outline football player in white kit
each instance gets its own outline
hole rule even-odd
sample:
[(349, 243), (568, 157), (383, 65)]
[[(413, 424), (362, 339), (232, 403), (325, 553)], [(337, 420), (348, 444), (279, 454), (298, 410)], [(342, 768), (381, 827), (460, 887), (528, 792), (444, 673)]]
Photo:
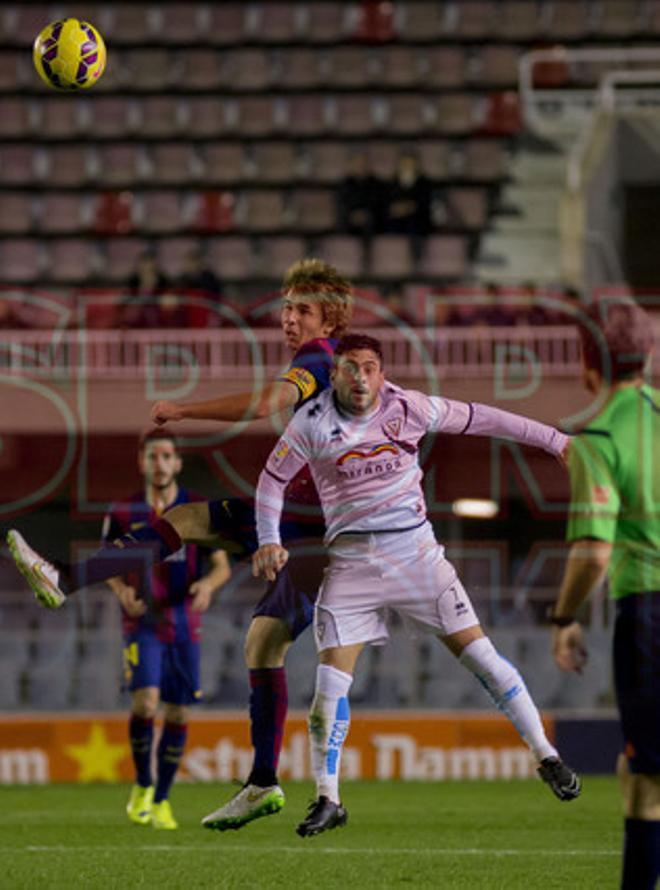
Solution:
[(304, 464), (309, 464), (323, 508), (330, 561), (315, 606), (314, 630), (319, 657), (315, 692), (309, 719), (312, 766), (317, 786), (317, 799), (296, 831), (304, 837), (346, 824), (347, 814), (340, 800), (338, 785), (340, 757), (350, 720), (348, 695), (357, 658), (366, 644), (377, 645), (387, 642), (386, 610), (393, 609), (416, 628), (436, 634), (462, 664), (476, 676), (499, 709), (510, 719), (538, 762), (538, 773), (560, 800), (571, 800), (580, 794), (580, 779), (562, 760), (546, 736), (541, 719), (518, 670), (499, 654), (483, 631), (466, 592), (427, 521), (417, 444), (427, 432), (498, 436), (541, 448), (560, 458), (566, 455), (569, 438), (547, 425), (485, 405), (461, 402), (402, 389), (384, 379), (381, 343), (366, 335), (356, 334), (344, 336), (335, 349), (332, 386), (295, 415), (269, 457), (259, 481), (256, 500), (259, 547), (253, 557), (253, 573), (272, 580), (289, 558), (280, 540), (279, 527), (285, 486)]

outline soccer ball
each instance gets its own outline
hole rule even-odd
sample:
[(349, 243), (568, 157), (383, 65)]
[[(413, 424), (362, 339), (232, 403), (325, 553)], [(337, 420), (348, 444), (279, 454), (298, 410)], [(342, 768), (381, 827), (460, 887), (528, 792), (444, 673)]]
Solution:
[(90, 88), (94, 85), (102, 74), (106, 63), (106, 49), (103, 39), (96, 29), (87, 22), (71, 18), (67, 18), (53, 22), (44, 28), (36, 38), (33, 48), (33, 61), (39, 75), (46, 84), (56, 89), (66, 91)]

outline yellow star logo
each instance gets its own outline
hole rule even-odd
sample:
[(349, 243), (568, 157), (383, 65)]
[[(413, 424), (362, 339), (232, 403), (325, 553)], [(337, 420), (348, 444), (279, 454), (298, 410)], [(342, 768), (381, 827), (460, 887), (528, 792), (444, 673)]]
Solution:
[(92, 725), (87, 743), (83, 745), (69, 745), (64, 748), (67, 755), (78, 762), (79, 766), (78, 780), (82, 782), (101, 781), (114, 782), (120, 779), (118, 768), (118, 763), (127, 756), (127, 746), (123, 744), (113, 744), (108, 741), (104, 727), (96, 721)]

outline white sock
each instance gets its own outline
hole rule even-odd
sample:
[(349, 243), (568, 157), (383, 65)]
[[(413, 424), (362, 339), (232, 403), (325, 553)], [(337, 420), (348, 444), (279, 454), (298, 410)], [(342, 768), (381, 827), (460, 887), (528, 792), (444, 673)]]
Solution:
[(539, 762), (548, 757), (557, 757), (558, 753), (548, 740), (543, 727), (540, 715), (517, 668), (498, 653), (489, 638), (483, 637), (468, 644), (459, 656), (459, 661), (476, 676), (497, 707), (507, 716)]
[(343, 672), (331, 666), (321, 664), (317, 667), (315, 695), (311, 706), (309, 718), (309, 731), (312, 768), (317, 786), (317, 797), (324, 795), (336, 803), (340, 802), (338, 787), (341, 752), (349, 727), (350, 719), (350, 710), (347, 696), (353, 679), (352, 675)]

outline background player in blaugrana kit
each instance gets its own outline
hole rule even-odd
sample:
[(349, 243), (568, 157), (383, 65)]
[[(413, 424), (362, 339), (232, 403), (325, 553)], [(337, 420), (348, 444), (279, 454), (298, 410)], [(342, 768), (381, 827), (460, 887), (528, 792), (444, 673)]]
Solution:
[(312, 766), (317, 786), (317, 799), (296, 831), (306, 837), (345, 824), (348, 816), (340, 801), (338, 786), (340, 757), (350, 720), (348, 697), (357, 658), (366, 644), (381, 645), (388, 639), (386, 612), (392, 609), (417, 628), (435, 634), (480, 681), (498, 708), (510, 719), (538, 762), (538, 773), (560, 800), (572, 800), (581, 792), (579, 778), (562, 760), (546, 736), (539, 714), (516, 667), (500, 656), (482, 630), (467, 594), (427, 522), (417, 444), (427, 432), (498, 436), (541, 448), (560, 458), (567, 450), (568, 438), (552, 427), (481, 404), (459, 402), (400, 388), (384, 380), (380, 341), (359, 334), (345, 336), (336, 346), (331, 387), (295, 415), (268, 459), (257, 488), (257, 527), (260, 547), (253, 557), (253, 572), (270, 580), (285, 566), (289, 555), (281, 544), (280, 523), (285, 487), (302, 465), (309, 464), (324, 513), (330, 561), (315, 605), (314, 630), (320, 661), (309, 722)]
[(552, 614), (554, 658), (561, 669), (580, 673), (587, 657), (581, 626), (577, 617), (581, 605), (607, 576), (610, 594), (616, 605), (613, 648), (615, 686), (625, 748), (617, 763), (624, 800), (625, 834), (622, 886), (625, 890), (653, 890), (660, 876), (660, 392), (644, 382), (644, 370), (653, 346), (652, 321), (642, 308), (627, 300), (605, 300), (590, 307), (580, 325), (584, 384), (603, 407), (572, 441), (569, 456), (571, 499), (567, 536), (572, 543), (558, 598)]
[[(330, 264), (309, 258), (293, 265), (283, 277), (281, 323), (286, 343), (294, 354), (290, 365), (277, 380), (265, 386), (257, 398), (252, 391), (188, 405), (160, 402), (152, 409), (152, 418), (157, 424), (193, 418), (235, 422), (272, 416), (289, 407), (295, 410), (328, 386), (334, 345), (347, 328), (352, 310), (352, 287)], [(277, 770), (287, 709), (287, 691), (284, 661), (289, 644), (310, 624), (323, 565), (318, 561), (319, 579), (310, 579), (309, 587), (301, 591), (288, 572), (281, 572), (257, 605), (246, 639), (245, 649), (251, 689), (250, 700), (251, 737), (255, 753), (252, 771), (245, 785), (232, 800), (203, 820), (210, 829), (239, 828), (253, 819), (281, 810), (285, 799), (277, 780)], [(234, 553), (247, 555), (256, 549), (253, 503), (232, 499), (219, 501), (178, 505), (157, 521), (110, 542), (88, 561), (58, 569), (33, 550), (16, 530), (9, 533), (8, 542), (15, 559), (40, 602), (51, 609), (63, 604), (66, 595), (79, 587), (160, 561), (179, 549), (184, 541), (216, 546), (226, 545)], [(307, 470), (294, 479), (286, 497), (293, 519), (286, 527), (289, 539), (324, 535), (319, 515), (298, 521), (295, 503), (302, 504), (307, 515), (317, 496)]]
[[(135, 781), (127, 807), (127, 815), (132, 822), (160, 829), (174, 829), (178, 827), (169, 802), (169, 793), (185, 748), (189, 706), (200, 700), (200, 642), (201, 616), (209, 607), (213, 593), (227, 581), (231, 574), (227, 555), (220, 549), (209, 554), (210, 569), (203, 574), (203, 555), (197, 545), (187, 543), (144, 576), (136, 573), (107, 580), (122, 606), (125, 680), (131, 695), (129, 737), (135, 770)], [(144, 435), (139, 443), (138, 464), (144, 479), (144, 489), (126, 500), (113, 504), (104, 521), (103, 539), (113, 540), (152, 521), (171, 506), (202, 500), (199, 496), (179, 487), (177, 479), (182, 469), (182, 461), (174, 436), (166, 430), (157, 428)], [(157, 772), (154, 786), (151, 766), (155, 717), (162, 702), (164, 722), (156, 753)]]

